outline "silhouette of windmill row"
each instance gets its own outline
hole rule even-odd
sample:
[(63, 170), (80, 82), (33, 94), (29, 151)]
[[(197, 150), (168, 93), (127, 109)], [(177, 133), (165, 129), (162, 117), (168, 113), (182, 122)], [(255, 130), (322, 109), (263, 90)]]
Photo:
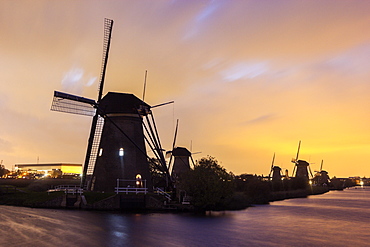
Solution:
[(81, 181), (81, 187), (88, 190), (97, 191), (113, 191), (116, 184), (117, 179), (132, 180), (138, 179), (142, 180), (146, 180), (146, 184), (149, 190), (152, 190), (151, 176), (149, 170), (149, 163), (150, 158), (146, 152), (146, 147), (145, 142), (150, 147), (158, 160), (160, 160), (160, 169), (166, 175), (168, 187), (172, 183), (168, 169), (164, 159), (163, 152), (151, 108), (161, 106), (172, 102), (157, 105), (152, 107), (134, 95), (125, 93), (109, 92), (103, 97), (103, 89), (110, 45), (113, 20), (105, 19), (104, 37), (102, 71), (101, 72), (98, 97), (97, 101), (82, 97), (56, 91), (55, 90), (51, 110), (82, 115), (93, 116)]

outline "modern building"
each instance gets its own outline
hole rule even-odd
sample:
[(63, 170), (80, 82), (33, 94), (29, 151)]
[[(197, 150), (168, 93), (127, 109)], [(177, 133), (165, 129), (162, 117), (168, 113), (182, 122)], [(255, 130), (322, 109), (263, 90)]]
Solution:
[(80, 175), (82, 172), (82, 164), (59, 163), (47, 163), (43, 164), (15, 164), (15, 171), (19, 174), (23, 174), (26, 176), (31, 176), (29, 175), (38, 176), (49, 176), (53, 177), (72, 176)]

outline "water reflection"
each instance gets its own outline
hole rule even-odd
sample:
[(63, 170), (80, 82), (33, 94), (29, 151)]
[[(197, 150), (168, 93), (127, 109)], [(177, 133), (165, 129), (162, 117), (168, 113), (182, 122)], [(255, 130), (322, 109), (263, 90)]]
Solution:
[(370, 215), (370, 191), (366, 189), (353, 189), (342, 191), (333, 191), (326, 194), (304, 198), (275, 202), (270, 205), (257, 206), (241, 211), (214, 213), (210, 215), (174, 214), (124, 214), (108, 212), (99, 212), (21, 208), (17, 207), (0, 206), (0, 246), (137, 246), (344, 246), (367, 245), (370, 238), (368, 222)]

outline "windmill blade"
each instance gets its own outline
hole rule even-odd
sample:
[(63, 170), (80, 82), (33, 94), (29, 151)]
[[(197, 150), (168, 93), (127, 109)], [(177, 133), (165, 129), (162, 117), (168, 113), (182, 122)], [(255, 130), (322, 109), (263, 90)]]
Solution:
[(104, 39), (103, 48), (102, 65), (100, 77), (99, 91), (98, 98), (98, 102), (101, 100), (102, 96), (106, 70), (108, 59), (109, 52), (111, 40), (111, 36), (113, 25), (113, 20), (105, 18), (104, 23)]
[(98, 157), (99, 146), (102, 132), (104, 124), (104, 118), (100, 116), (98, 116), (98, 118), (92, 143), (92, 150), (91, 150), (88, 164), (86, 172), (86, 175), (92, 175), (93, 173), (97, 157)]
[[(96, 159), (96, 155), (97, 151), (95, 153), (95, 145), (99, 145), (100, 141), (96, 144), (94, 144), (94, 140), (96, 137), (96, 132), (99, 131), (99, 126), (97, 127), (99, 120), (99, 116), (97, 112), (95, 112), (92, 122), (91, 127), (87, 148), (84, 164), (83, 173), (81, 181), (81, 187), (86, 188), (88, 185), (88, 181), (86, 180), (89, 168), (94, 168)], [(104, 23), (104, 35), (103, 48), (102, 63), (102, 67), (100, 77), (99, 90), (97, 102), (101, 102), (100, 101), (102, 97), (104, 83), (107, 64), (109, 52), (113, 22), (112, 20), (105, 18)]]
[(192, 157), (193, 156), (190, 156), (191, 162), (192, 160), (193, 168), (195, 167), (195, 163)]
[(170, 168), (172, 162), (173, 156), (173, 151), (175, 147), (177, 135), (178, 129), (179, 119), (177, 119), (176, 126), (175, 130), (173, 143), (172, 146), (171, 154), (169, 162), (169, 170), (172, 174), (171, 168), (171, 166)]
[(298, 161), (298, 158), (301, 144), (301, 140), (300, 139), (297, 152), (296, 159), (294, 160)]
[(153, 108), (163, 106), (165, 105), (174, 103), (174, 101), (169, 101), (171, 102), (168, 102), (156, 105), (150, 107)]
[[(146, 121), (142, 123), (145, 131), (147, 135), (144, 135), (144, 138), (149, 147), (151, 148), (153, 152), (160, 164), (161, 171), (165, 173), (166, 179), (166, 185), (170, 187), (172, 187), (172, 180), (170, 175), (169, 168), (167, 166), (163, 152), (164, 151), (161, 146), (160, 140), (156, 126), (153, 114), (149, 112), (149, 114), (144, 115)], [(138, 109), (138, 115), (142, 116), (142, 113), (141, 115)], [(150, 119), (149, 117), (148, 115), (150, 115)]]
[(90, 187), (91, 183), (91, 178), (93, 174), (96, 162), (98, 155), (100, 142), (103, 128), (104, 124), (104, 118), (96, 114), (93, 119), (92, 123), (92, 127), (89, 140), (87, 153), (86, 154), (83, 170), (83, 175), (81, 181), (81, 186), (82, 188), (86, 188)]
[(173, 144), (172, 147), (172, 151), (174, 149), (176, 142), (177, 135), (178, 129), (179, 119), (177, 119), (175, 131), (174, 136)]
[(96, 111), (95, 106), (96, 106), (96, 102), (94, 100), (74, 95), (56, 91), (54, 91), (54, 95), (51, 108), (52, 111), (56, 111), (75, 114), (82, 115), (90, 116), (94, 116)]
[(320, 172), (322, 171), (323, 164), (323, 160), (321, 161)]
[(273, 169), (275, 158), (275, 152), (273, 156), (273, 157), (270, 171), (269, 176), (270, 179), (271, 175)]
[(311, 177), (312, 179), (313, 177), (313, 176), (310, 166), (308, 166), (308, 169), (310, 173)]
[(292, 173), (292, 177), (294, 177), (294, 174), (296, 169), (296, 165), (295, 165)]
[(144, 85), (143, 92), (143, 96), (142, 101), (144, 101), (145, 97), (146, 88), (147, 74), (147, 69), (145, 72)]

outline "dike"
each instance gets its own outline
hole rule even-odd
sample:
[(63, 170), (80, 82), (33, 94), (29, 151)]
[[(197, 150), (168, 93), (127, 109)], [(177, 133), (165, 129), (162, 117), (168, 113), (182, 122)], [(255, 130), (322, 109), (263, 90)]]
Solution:
[(286, 191), (281, 191), (271, 192), (270, 194), (270, 198), (269, 200), (270, 202), (296, 198), (303, 198), (307, 197), (311, 195), (317, 195), (326, 193), (330, 190), (328, 187), (324, 187), (314, 186), (316, 187), (311, 187), (307, 189), (294, 190)]

